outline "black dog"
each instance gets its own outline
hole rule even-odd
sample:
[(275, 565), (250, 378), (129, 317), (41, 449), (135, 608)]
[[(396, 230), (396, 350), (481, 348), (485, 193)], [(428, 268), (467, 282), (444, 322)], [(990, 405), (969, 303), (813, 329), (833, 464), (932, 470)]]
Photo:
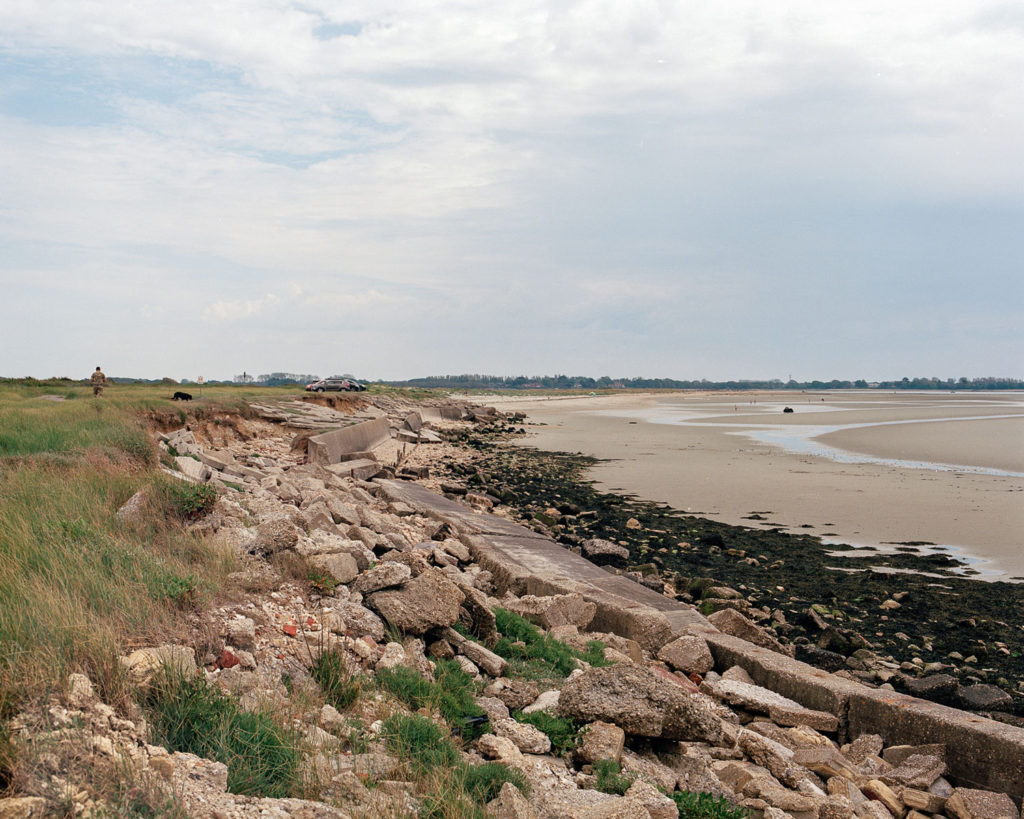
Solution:
[(176, 391), (173, 396), (172, 400), (191, 401), (192, 399), (192, 395), (181, 391)]

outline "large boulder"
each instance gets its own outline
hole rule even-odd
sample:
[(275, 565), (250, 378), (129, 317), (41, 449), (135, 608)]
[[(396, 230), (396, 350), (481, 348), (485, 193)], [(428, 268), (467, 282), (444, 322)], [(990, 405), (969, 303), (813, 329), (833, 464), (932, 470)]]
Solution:
[(1005, 794), (965, 788), (956, 788), (946, 804), (945, 812), (955, 819), (1019, 819), (1020, 814), (1011, 798)]
[(597, 609), (595, 604), (587, 601), (578, 593), (560, 595), (542, 596), (527, 595), (520, 598), (508, 597), (502, 600), (501, 606), (548, 630), (555, 627), (571, 625), (584, 630), (593, 619)]
[(357, 562), (350, 554), (340, 552), (332, 554), (318, 554), (309, 558), (310, 565), (315, 569), (330, 576), (336, 583), (345, 584), (353, 580), (359, 573)]
[(999, 688), (988, 684), (978, 684), (961, 687), (958, 692), (959, 698), (963, 707), (970, 710), (995, 711), (1007, 711), (1012, 710), (1013, 704), (1012, 696)]
[(674, 668), (688, 674), (692, 672), (702, 676), (714, 668), (714, 661), (710, 650), (705, 640), (699, 636), (685, 635), (661, 647), (658, 653), (658, 658), (666, 662)]
[(610, 759), (617, 763), (621, 761), (625, 738), (625, 732), (619, 726), (600, 721), (596, 721), (585, 726), (582, 730), (576, 753), (577, 758), (584, 763), (592, 764), (603, 759)]
[(366, 636), (377, 642), (382, 641), (385, 635), (385, 627), (380, 618), (373, 612), (361, 605), (348, 600), (338, 600), (332, 603), (332, 612), (326, 612), (323, 619), (326, 628), (333, 633), (356, 638)]
[(352, 591), (367, 595), (388, 588), (401, 585), (412, 578), (412, 571), (408, 565), (394, 561), (385, 561), (377, 564), (357, 578), (351, 586)]
[(492, 724), (495, 734), (500, 737), (504, 737), (512, 741), (522, 753), (541, 754), (548, 753), (551, 749), (551, 742), (548, 736), (531, 724), (521, 723), (509, 718), (495, 720)]
[(622, 568), (626, 566), (629, 559), (630, 554), (628, 549), (608, 540), (595, 538), (584, 541), (581, 545), (582, 555), (597, 565), (610, 565)]
[(377, 611), (387, 622), (405, 633), (422, 634), (433, 628), (451, 626), (458, 620), (460, 607), (465, 598), (460, 588), (437, 569), (429, 568), (398, 589), (378, 592), (367, 597), (367, 604)]
[(717, 742), (723, 737), (721, 722), (710, 704), (679, 686), (643, 667), (624, 664), (610, 667), (589, 669), (563, 686), (558, 707), (560, 714), (588, 722), (599, 720), (617, 725), (628, 734), (651, 737), (661, 737), (672, 740)]
[(298, 543), (301, 532), (289, 518), (281, 517), (264, 521), (257, 526), (255, 541), (250, 549), (252, 553), (266, 556), (289, 549), (294, 549)]

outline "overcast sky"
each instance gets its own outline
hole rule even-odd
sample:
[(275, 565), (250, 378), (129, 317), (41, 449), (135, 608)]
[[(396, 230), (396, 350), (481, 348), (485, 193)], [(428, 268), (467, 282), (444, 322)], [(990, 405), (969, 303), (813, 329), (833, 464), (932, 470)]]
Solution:
[(400, 378), (444, 373), (633, 375), (687, 378), (884, 378), (1024, 375), (1024, 3), (954, 0), (613, 0), (441, 0), (409, 4), (383, 0), (162, 0), (3, 0), (0, 20), (0, 376), (86, 376), (99, 363), (108, 375), (210, 379), (276, 371)]

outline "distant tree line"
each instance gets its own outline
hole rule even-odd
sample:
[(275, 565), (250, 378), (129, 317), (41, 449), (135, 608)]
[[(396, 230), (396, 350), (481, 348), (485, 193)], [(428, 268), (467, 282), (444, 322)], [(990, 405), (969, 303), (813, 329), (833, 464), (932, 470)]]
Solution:
[(878, 384), (879, 388), (889, 389), (936, 390), (995, 390), (1020, 389), (1024, 388), (1024, 381), (1010, 378), (999, 378), (991, 377), (970, 379), (963, 377), (957, 379), (949, 378), (944, 380), (937, 378), (909, 378), (905, 377), (898, 381), (885, 381)]
[(664, 378), (622, 378), (555, 375), (551, 376), (498, 376), (478, 374), (432, 376), (402, 381), (379, 381), (390, 386), (468, 390), (523, 390), (536, 389), (559, 390), (658, 389), (734, 391), (757, 390), (894, 389), (992, 390), (1003, 389), (1024, 389), (1024, 381), (1008, 378), (965, 378), (940, 380), (936, 378), (904, 378), (898, 381), (870, 382), (866, 380), (796, 381), (791, 379), (711, 381), (706, 379), (696, 380), (683, 380)]

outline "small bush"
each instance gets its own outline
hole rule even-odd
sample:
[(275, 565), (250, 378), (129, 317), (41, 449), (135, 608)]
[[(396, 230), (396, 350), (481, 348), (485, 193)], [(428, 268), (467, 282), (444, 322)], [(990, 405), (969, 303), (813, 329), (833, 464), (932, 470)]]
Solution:
[(339, 584), (332, 574), (326, 571), (310, 567), (307, 577), (310, 587), (325, 596), (331, 596), (334, 592)]
[(632, 779), (620, 773), (620, 764), (611, 759), (603, 759), (593, 763), (593, 768), (597, 781), (597, 789), (605, 793), (623, 795), (633, 783)]
[(164, 673), (153, 686), (146, 700), (155, 741), (173, 751), (183, 751), (219, 761), (228, 766), (228, 790), (233, 793), (280, 798), (291, 795), (298, 786), (301, 754), (295, 737), (265, 713), (242, 711), (235, 700), (215, 689), (199, 678), (189, 679), (179, 674)]
[(749, 814), (745, 809), (731, 805), (724, 797), (717, 797), (709, 793), (696, 793), (684, 791), (676, 791), (670, 795), (675, 802), (679, 813), (679, 819), (747, 819)]
[(528, 714), (517, 711), (512, 713), (512, 717), (519, 722), (532, 725), (548, 736), (551, 741), (553, 751), (559, 755), (563, 755), (577, 746), (579, 726), (573, 719), (568, 717), (559, 717), (544, 711), (538, 711)]
[(175, 479), (165, 479), (158, 482), (159, 495), (163, 498), (165, 510), (169, 515), (184, 521), (191, 521), (202, 517), (214, 509), (217, 497), (216, 487), (208, 484), (199, 484), (188, 481)]
[(357, 700), (361, 690), (362, 680), (349, 672), (345, 658), (341, 653), (333, 650), (327, 650), (320, 653), (311, 666), (311, 675), (321, 688), (327, 700), (332, 706), (340, 711), (347, 709)]
[(420, 715), (407, 715), (395, 714), (383, 721), (381, 732), (388, 750), (401, 759), (406, 760), (417, 774), (423, 774), (437, 767), (451, 767), (458, 761), (458, 753), (453, 743), (439, 726), (430, 719)]
[(194, 575), (182, 576), (160, 568), (145, 577), (145, 582), (151, 597), (156, 600), (170, 600), (183, 609), (191, 608), (196, 603), (198, 582)]

